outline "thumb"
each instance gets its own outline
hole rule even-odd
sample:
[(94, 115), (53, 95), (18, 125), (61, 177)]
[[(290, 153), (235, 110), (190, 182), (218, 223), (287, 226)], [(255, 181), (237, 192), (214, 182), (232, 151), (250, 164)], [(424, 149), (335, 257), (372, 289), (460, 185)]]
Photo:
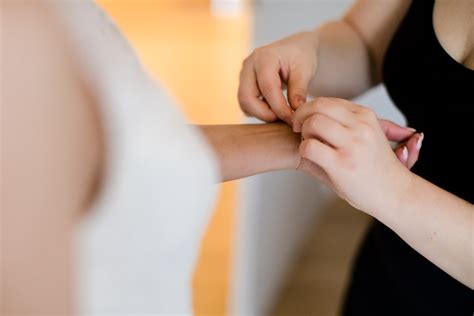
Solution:
[(417, 131), (412, 128), (404, 127), (397, 124), (391, 121), (382, 119), (379, 119), (379, 123), (385, 135), (389, 141), (399, 142), (406, 139), (413, 134)]
[(307, 93), (307, 89), (312, 75), (306, 73), (303, 71), (294, 70), (296, 71), (290, 72), (288, 83), (288, 100), (291, 107), (295, 110), (300, 106), (306, 102)]

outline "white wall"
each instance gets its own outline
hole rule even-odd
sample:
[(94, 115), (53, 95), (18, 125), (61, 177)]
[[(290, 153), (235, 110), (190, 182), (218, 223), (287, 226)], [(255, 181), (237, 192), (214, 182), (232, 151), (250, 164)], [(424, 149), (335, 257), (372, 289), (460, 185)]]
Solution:
[[(263, 315), (268, 311), (283, 282), (288, 268), (298, 251), (306, 233), (315, 226), (319, 213), (335, 196), (321, 185), (305, 175), (294, 172), (276, 172), (250, 178), (242, 182), (239, 199), (237, 236), (236, 241), (234, 267), (234, 280), (231, 298), (233, 305), (232, 310), (235, 315)], [(322, 22), (340, 16), (350, 4), (350, 0), (326, 1), (314, 1), (290, 0), (285, 1), (265, 0), (255, 4), (253, 47), (257, 47), (295, 32), (314, 28)], [(388, 118), (400, 123), (405, 121), (388, 99), (384, 89), (379, 87), (356, 101), (361, 104), (373, 107), (381, 117)]]

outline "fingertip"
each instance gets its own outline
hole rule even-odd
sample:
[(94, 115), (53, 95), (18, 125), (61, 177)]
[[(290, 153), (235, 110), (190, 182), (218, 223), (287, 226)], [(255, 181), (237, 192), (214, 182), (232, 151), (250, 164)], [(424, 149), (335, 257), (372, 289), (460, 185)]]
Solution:
[(292, 110), (297, 110), (302, 104), (306, 103), (306, 97), (302, 95), (294, 95), (290, 100), (290, 106), (294, 109)]
[(409, 155), (407, 146), (403, 146), (402, 151), (402, 157), (401, 155), (402, 161), (406, 163), (408, 160), (408, 155)]
[(402, 158), (402, 147), (398, 147), (400, 148), (397, 148), (394, 152), (399, 161), (403, 163)]
[(274, 109), (274, 111), (281, 120), (285, 121), (288, 125), (293, 126), (293, 122), (294, 116), (292, 112), (288, 106), (286, 105), (284, 105), (282, 110), (278, 110)]
[(409, 148), (409, 150), (413, 150), (420, 151), (424, 137), (424, 134), (422, 133), (418, 133), (416, 134), (411, 136), (408, 140), (406, 144)]
[(402, 126), (388, 120), (380, 119), (379, 122), (388, 140), (392, 141), (396, 141), (399, 142), (406, 139), (411, 136), (413, 136), (416, 131), (412, 128)]
[(245, 115), (251, 117), (255, 117), (263, 121), (268, 122), (275, 122), (278, 118), (277, 116), (267, 104), (258, 98), (253, 99), (255, 100), (245, 102), (243, 105), (241, 102), (241, 107)]
[(276, 114), (269, 106), (265, 104), (261, 104), (262, 114), (266, 121), (271, 122), (278, 120), (278, 116)]
[(267, 107), (263, 109), (261, 115), (261, 119), (265, 121), (266, 122), (274, 122), (278, 119), (277, 115), (269, 108)]
[(395, 152), (394, 152), (398, 160), (406, 167), (408, 167), (408, 161), (410, 154), (408, 149), (406, 145), (403, 145), (396, 149)]
[(409, 139), (406, 145), (408, 147), (409, 155), (408, 163), (408, 167), (411, 168), (415, 165), (419, 158), (421, 146), (421, 144), (423, 140), (423, 134), (421, 133), (414, 136), (413, 136)]
[(418, 139), (416, 144), (416, 148), (418, 151), (421, 150), (423, 139), (424, 141), (424, 133), (420, 133), (420, 135)]
[(299, 133), (301, 130), (301, 128), (298, 120), (297, 119), (295, 115), (293, 117), (292, 125), (292, 129), (295, 133)]

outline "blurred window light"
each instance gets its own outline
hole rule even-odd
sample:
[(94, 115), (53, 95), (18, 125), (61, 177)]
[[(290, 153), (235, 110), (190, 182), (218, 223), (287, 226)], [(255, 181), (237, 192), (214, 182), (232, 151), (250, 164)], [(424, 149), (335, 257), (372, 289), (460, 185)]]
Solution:
[(218, 17), (232, 17), (240, 15), (242, 13), (243, 5), (244, 0), (211, 0), (211, 10), (214, 15)]

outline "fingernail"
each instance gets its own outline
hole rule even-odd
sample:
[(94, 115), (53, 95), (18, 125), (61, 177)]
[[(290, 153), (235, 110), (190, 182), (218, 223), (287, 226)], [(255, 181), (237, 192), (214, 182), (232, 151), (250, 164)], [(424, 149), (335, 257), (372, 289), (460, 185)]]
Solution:
[(301, 95), (300, 95), (296, 97), (296, 102), (297, 100), (298, 105), (300, 105), (306, 102), (306, 97)]
[(406, 128), (414, 133), (416, 132), (416, 129), (409, 127)]
[(420, 150), (422, 146), (422, 144), (424, 137), (424, 133), (421, 133), (416, 145), (417, 150)]
[(296, 103), (297, 107), (298, 107), (306, 102), (306, 97), (298, 95), (296, 98)]
[(408, 150), (406, 146), (403, 147), (402, 156), (402, 160), (406, 162), (408, 159)]

